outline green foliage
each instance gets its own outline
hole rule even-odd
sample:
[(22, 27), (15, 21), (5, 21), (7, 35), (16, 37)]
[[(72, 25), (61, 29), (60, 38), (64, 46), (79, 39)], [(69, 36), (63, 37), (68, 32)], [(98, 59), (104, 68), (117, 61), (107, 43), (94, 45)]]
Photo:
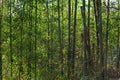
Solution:
[[(58, 7), (57, 0), (37, 0), (37, 4), (36, 5), (36, 0), (4, 0), (3, 6), (2, 8), (0, 3), (0, 19), (2, 17), (1, 31), (2, 37), (0, 38), (0, 42), (2, 42), (1, 49), (0, 53), (2, 53), (2, 72), (3, 80), (27, 80), (25, 79), (32, 80), (44, 80), (67, 80), (67, 71), (69, 66), (67, 65), (68, 47), (68, 5), (67, 1), (63, 0), (64, 1), (60, 0), (60, 23), (61, 35), (59, 36), (58, 22)], [(84, 48), (81, 35), (84, 31), (83, 30), (83, 26), (82, 15), (80, 11), (80, 7), (83, 3), (80, 1), (78, 1), (77, 19), (76, 34), (76, 44), (75, 49), (76, 47), (75, 62), (75, 70), (74, 68), (75, 75), (75, 79), (73, 80), (99, 80), (100, 76), (99, 65), (100, 67), (100, 62), (99, 58), (100, 54), (96, 53), (97, 46), (96, 27), (94, 15), (94, 10), (92, 2), (91, 4), (91, 8), (90, 23), (89, 28), (90, 26), (90, 37), (92, 56), (92, 67), (88, 70), (92, 74), (88, 76), (84, 76), (83, 66), (84, 58), (84, 54), (83, 50)], [(110, 13), (109, 31), (108, 50), (108, 61), (112, 62), (107, 64), (115, 63), (117, 58), (118, 53), (116, 49), (117, 49), (118, 39), (118, 34), (117, 30), (119, 25), (119, 17), (117, 11), (111, 8)], [(102, 9), (102, 18), (103, 34), (102, 32), (103, 40), (103, 53), (105, 53), (105, 49), (106, 45), (105, 46), (106, 34), (106, 8), (103, 4)], [(71, 21), (70, 36), (71, 34), (71, 45), (73, 45), (73, 40), (74, 10), (74, 6), (75, 2), (76, 1), (72, 0)], [(59, 41), (59, 37), (63, 39), (61, 39), (62, 45), (62, 52), (60, 52), (60, 48), (61, 48)], [(12, 48), (10, 46), (11, 41), (10, 38), (12, 38)], [(116, 58), (115, 59), (110, 59), (111, 55)], [(10, 52), (12, 50), (12, 62)], [(12, 66), (12, 70), (13, 76), (11, 76), (11, 68)], [(60, 53), (63, 53), (62, 58), (60, 54)], [(11, 32), (10, 30), (10, 25), (12, 30)], [(11, 14), (10, 13), (10, 6), (11, 8)], [(86, 14), (87, 15), (88, 11), (86, 10)], [(1, 16), (2, 12), (4, 16)], [(89, 18), (86, 16), (86, 20)], [(63, 58), (63, 64), (61, 61)], [(63, 70), (63, 73), (60, 71)], [(36, 10), (37, 8), (37, 12), (36, 14)], [(12, 36), (9, 35), (12, 34)], [(48, 9), (47, 7), (48, 4)], [(62, 67), (63, 69), (60, 68)], [(86, 8), (87, 9), (87, 5)]]

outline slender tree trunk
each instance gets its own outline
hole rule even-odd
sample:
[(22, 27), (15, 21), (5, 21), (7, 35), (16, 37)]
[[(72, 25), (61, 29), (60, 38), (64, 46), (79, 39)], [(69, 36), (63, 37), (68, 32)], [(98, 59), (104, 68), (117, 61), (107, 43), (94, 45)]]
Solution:
[(53, 29), (54, 23), (54, 8), (53, 10), (54, 6), (54, 0), (52, 2), (52, 9), (51, 13), (52, 11), (51, 19), (52, 21), (50, 25), (51, 26), (50, 29), (50, 55), (51, 53), (50, 58), (50, 73), (52, 73), (53, 69), (53, 65), (52, 64), (54, 51), (53, 49), (54, 49), (53, 45), (54, 39), (53, 35), (55, 34), (53, 34), (54, 28)]
[(60, 18), (60, 0), (57, 1), (58, 9), (58, 32), (59, 40), (59, 44), (60, 50), (59, 48), (60, 57), (61, 59), (61, 57), (62, 53), (61, 55), (62, 51), (61, 40), (61, 28), (60, 21), (61, 23)]
[(12, 73), (13, 71), (13, 66), (12, 68), (13, 64), (13, 55), (12, 57), (13, 53), (12, 48), (13, 47), (12, 42), (12, 6), (11, 2), (13, 1), (10, 0), (10, 4), (9, 2), (10, 6), (9, 10), (10, 12), (10, 23), (9, 21), (10, 29), (9, 31), (10, 35), (10, 57), (11, 61), (10, 59), (11, 63), (10, 67), (11, 65), (11, 80), (13, 75)]
[(1, 21), (2, 23), (2, 18), (0, 18), (0, 80), (2, 80), (2, 48), (1, 50), (2, 46), (1, 48), (2, 44), (2, 38), (1, 34), (2, 30), (2, 25)]
[(74, 17), (74, 25), (73, 38), (73, 45), (72, 58), (72, 73), (74, 79), (75, 74), (74, 73), (75, 61), (76, 48), (76, 23), (77, 11), (77, 0), (75, 0), (75, 4)]
[[(88, 43), (87, 49), (88, 57), (88, 62), (89, 60), (88, 64), (88, 68), (91, 69), (92, 65), (91, 64), (91, 60), (92, 56), (91, 58), (91, 52), (90, 39), (90, 0), (88, 0), (88, 28), (89, 26), (88, 33), (88, 41), (87, 39)], [(89, 73), (90, 73), (90, 72), (89, 71)]]
[(120, 39), (120, 27), (118, 27), (118, 33), (117, 46), (117, 54), (118, 52), (117, 57), (117, 66), (116, 66), (119, 72), (120, 64), (120, 49), (119, 51), (120, 47), (119, 45)]
[[(108, 33), (109, 27), (108, 29), (109, 25), (109, 8), (107, 7), (107, 17), (106, 30), (106, 46), (105, 59), (105, 80), (108, 80), (107, 69), (107, 62), (108, 50), (108, 39), (109, 31)], [(110, 6), (109, 5), (109, 0), (107, 2), (107, 6)]]
[(50, 60), (49, 62), (50, 58), (50, 30), (49, 17), (49, 11), (48, 0), (46, 4), (47, 11), (46, 15), (47, 13), (47, 21), (48, 31), (48, 35), (47, 33), (48, 37), (48, 43), (47, 41), (48, 51), (47, 49), (48, 53), (47, 55), (48, 57), (48, 68), (47, 66), (48, 70), (50, 66), (49, 67), (50, 62), (49, 64)]
[(23, 58), (23, 31), (24, 19), (24, 12), (25, 2), (23, 5), (22, 11), (22, 15), (19, 16), (21, 16), (21, 20), (20, 31), (20, 48), (19, 61), (19, 66), (18, 64), (19, 72), (19, 80), (20, 80), (21, 76), (23, 72), (22, 62)]
[(70, 31), (71, 25), (71, 0), (68, 0), (68, 51), (67, 58), (69, 59), (67, 59), (68, 73), (67, 72), (68, 76), (68, 80), (70, 80), (71, 70), (70, 72), (71, 68), (71, 63), (70, 65), (71, 61), (71, 36), (70, 38), (71, 29)]
[(62, 48), (63, 50), (62, 45), (62, 32), (60, 22), (61, 24), (61, 20), (60, 17), (61, 19), (60, 14), (60, 8), (61, 10), (60, 5), (60, 0), (56, 1), (58, 2), (58, 31), (59, 41), (59, 45), (60, 49), (59, 50), (61, 63), (61, 74), (63, 74), (63, 65), (62, 67), (63, 63), (63, 55)]
[[(118, 23), (118, 33), (117, 46), (117, 53), (118, 51), (117, 59), (118, 57), (117, 64), (117, 69), (120, 70), (120, 43), (119, 45), (120, 41), (120, 25)], [(120, 8), (120, 1), (118, 0), (118, 8)], [(119, 18), (120, 11), (118, 11), (118, 16)]]
[(98, 22), (99, 28), (99, 38), (100, 44), (99, 42), (100, 46), (100, 60), (101, 68), (100, 66), (101, 70), (100, 68), (101, 72), (101, 80), (105, 80), (104, 71), (104, 59), (103, 48), (103, 44), (102, 31), (102, 2), (103, 1), (99, 0), (99, 5), (98, 3), (99, 7), (98, 11), (99, 13), (98, 12), (99, 18), (99, 24)]
[[(2, 80), (2, 13), (1, 15), (2, 11), (1, 9), (0, 12), (0, 80)], [(1, 3), (0, 6), (1, 8)]]
[[(29, 68), (30, 62), (29, 61), (31, 61), (29, 60), (29, 53), (31, 53), (29, 52), (29, 48), (30, 46), (28, 44), (29, 44), (30, 40), (29, 39), (27, 45), (28, 45), (26, 49), (26, 61), (27, 61), (27, 74), (26, 74), (29, 77), (29, 74), (30, 74), (30, 68)], [(27, 16), (26, 17), (27, 17), (27, 19), (29, 19), (29, 3), (27, 3), (29, 1), (27, 0), (27, 2), (26, 2), (26, 11), (27, 11)], [(26, 27), (28, 27), (29, 24), (29, 21), (26, 22)], [(29, 36), (29, 33), (26, 33)], [(28, 46), (29, 46), (29, 47)], [(28, 79), (27, 80), (28, 80)]]
[(32, 63), (31, 59), (32, 57), (32, 47), (33, 49), (32, 44), (32, 28), (33, 24), (32, 20), (33, 22), (32, 13), (32, 7), (31, 7), (33, 4), (33, 2), (29, 2), (28, 5), (28, 19), (29, 19), (28, 23), (29, 27), (28, 25), (29, 30), (28, 28), (29, 31), (28, 36), (29, 40), (28, 49), (29, 50), (28, 57), (28, 80), (31, 80), (31, 75), (32, 77), (31, 73), (32, 64), (31, 66)]
[(63, 20), (64, 18), (63, 14), (64, 6), (63, 8), (64, 4), (63, 6), (63, 0), (62, 1), (62, 23), (61, 36), (61, 43), (62, 47), (62, 51), (61, 55), (62, 53), (61, 58), (61, 74), (63, 77), (64, 71), (63, 67), (64, 69), (64, 61), (63, 54), (64, 42), (63, 44), (64, 40), (63, 37), (64, 39), (64, 24)]
[(120, 39), (120, 27), (118, 27), (118, 34), (117, 47), (117, 53), (118, 51), (117, 58), (117, 68), (119, 72), (120, 69), (120, 45), (119, 47)]
[[(100, 56), (99, 53), (99, 36), (98, 23), (99, 22), (98, 19), (98, 0), (93, 0), (94, 8), (95, 19), (96, 25), (96, 32), (97, 44), (96, 55), (97, 53), (96, 63), (97, 63), (98, 63), (99, 57)], [(95, 64), (97, 65), (98, 65), (98, 64)]]
[(37, 1), (39, 0), (35, 0), (35, 26), (34, 30), (35, 34), (34, 41), (35, 39), (35, 47), (34, 45), (35, 51), (35, 66), (34, 64), (35, 70), (35, 78), (33, 79), (37, 80)]
[(87, 51), (86, 53), (87, 49), (87, 45), (86, 34), (86, 17), (85, 13), (86, 11), (85, 7), (86, 3), (85, 0), (83, 0), (83, 4), (82, 2), (83, 6), (81, 6), (81, 11), (83, 19), (83, 22), (84, 34), (83, 33), (84, 37), (83, 35), (84, 41), (84, 76), (86, 76), (88, 75), (87, 72), (88, 74), (87, 69), (88, 65), (87, 62), (88, 64), (87, 59)]

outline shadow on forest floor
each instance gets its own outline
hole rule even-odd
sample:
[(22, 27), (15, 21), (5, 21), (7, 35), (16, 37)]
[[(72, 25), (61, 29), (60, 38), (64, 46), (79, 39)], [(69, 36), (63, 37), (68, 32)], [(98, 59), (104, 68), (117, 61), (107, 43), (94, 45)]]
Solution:
[(111, 78), (108, 80), (120, 80), (120, 78)]

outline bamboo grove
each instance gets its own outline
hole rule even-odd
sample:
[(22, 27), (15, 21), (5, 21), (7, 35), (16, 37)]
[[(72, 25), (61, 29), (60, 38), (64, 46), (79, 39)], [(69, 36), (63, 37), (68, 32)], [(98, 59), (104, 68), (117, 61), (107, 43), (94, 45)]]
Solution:
[(0, 80), (118, 80), (120, 77), (120, 0), (0, 0)]

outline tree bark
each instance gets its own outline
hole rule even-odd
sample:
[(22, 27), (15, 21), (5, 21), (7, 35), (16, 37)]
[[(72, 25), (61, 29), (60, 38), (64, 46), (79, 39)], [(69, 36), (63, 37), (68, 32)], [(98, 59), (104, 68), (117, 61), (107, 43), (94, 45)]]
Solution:
[[(89, 27), (88, 32), (88, 41), (87, 39), (88, 43), (87, 47), (88, 59), (88, 67), (90, 70), (92, 66), (91, 62), (92, 63), (91, 51), (90, 40), (90, 0), (88, 0), (88, 26), (86, 27)], [(89, 73), (90, 75), (90, 72)]]
[(74, 17), (74, 25), (73, 38), (73, 45), (72, 58), (72, 72), (73, 78), (75, 76), (74, 73), (75, 64), (75, 60), (76, 48), (76, 19), (77, 15), (76, 17), (77, 13), (77, 0), (75, 0), (75, 4)]
[(35, 70), (35, 78), (33, 79), (37, 80), (37, 3), (38, 5), (37, 1), (39, 0), (35, 0), (35, 7), (36, 5), (35, 10), (35, 26), (34, 30), (35, 34), (34, 41), (35, 39), (35, 47), (34, 45), (35, 51), (35, 66), (34, 64)]
[[(106, 44), (106, 48), (105, 51), (106, 49), (105, 56), (105, 80), (108, 80), (107, 69), (107, 62), (108, 50), (108, 39), (109, 35), (108, 37), (109, 33), (109, 30), (108, 32), (109, 28), (109, 8), (107, 8), (107, 17), (106, 30), (106, 42), (105, 40)], [(107, 1), (107, 5), (109, 6), (109, 0)]]
[(87, 52), (86, 53), (87, 49), (87, 45), (86, 34), (86, 17), (85, 13), (86, 11), (85, 7), (86, 3), (85, 0), (83, 0), (83, 4), (82, 2), (83, 6), (81, 6), (81, 10), (83, 21), (83, 26), (84, 32), (83, 36), (84, 40), (84, 76), (87, 76), (88, 74), (87, 70), (88, 71), (87, 69), (88, 65)]
[(70, 31), (71, 27), (71, 0), (68, 0), (68, 48), (67, 61), (68, 71), (67, 75), (68, 73), (67, 77), (68, 75), (68, 80), (70, 79), (71, 75), (71, 38), (70, 33), (71, 35), (71, 29)]

